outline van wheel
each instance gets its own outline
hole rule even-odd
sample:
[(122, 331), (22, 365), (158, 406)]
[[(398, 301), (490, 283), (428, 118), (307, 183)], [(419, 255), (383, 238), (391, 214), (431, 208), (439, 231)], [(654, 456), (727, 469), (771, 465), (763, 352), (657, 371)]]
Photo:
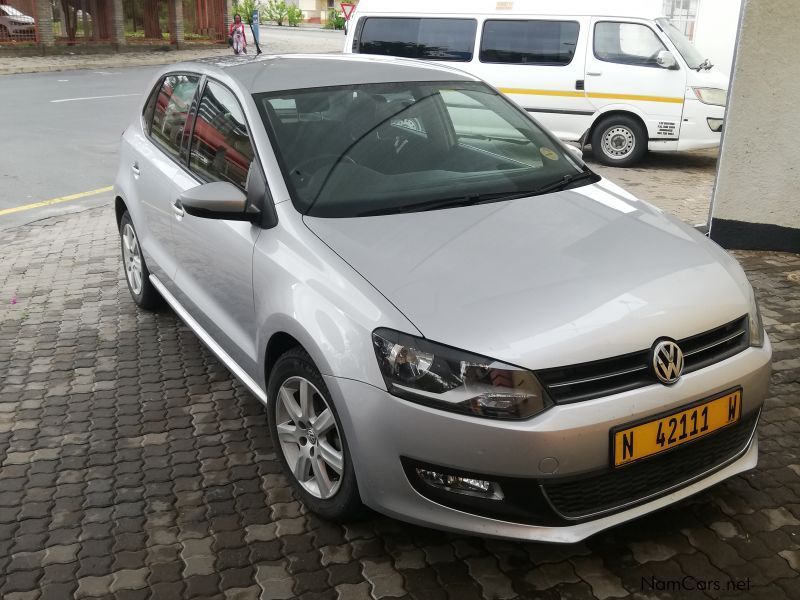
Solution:
[(339, 417), (324, 381), (308, 354), (300, 348), (295, 348), (282, 355), (275, 364), (270, 375), (267, 392), (269, 400), (267, 412), (271, 436), (285, 474), (300, 499), (313, 512), (326, 519), (338, 521), (349, 521), (363, 516), (366, 511), (361, 501), (349, 449)]
[(636, 119), (623, 115), (615, 115), (602, 120), (594, 129), (591, 136), (592, 151), (595, 158), (602, 164), (618, 167), (629, 167), (639, 162), (647, 152), (647, 134), (645, 129)]

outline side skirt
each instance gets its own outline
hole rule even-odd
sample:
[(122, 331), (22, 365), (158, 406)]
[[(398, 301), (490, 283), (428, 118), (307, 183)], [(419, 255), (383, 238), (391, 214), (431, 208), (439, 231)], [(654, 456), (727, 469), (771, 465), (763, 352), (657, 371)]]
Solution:
[(259, 386), (213, 339), (166, 288), (152, 273), (149, 280), (177, 314), (194, 332), (200, 339), (236, 378), (240, 380), (262, 403), (267, 404), (267, 395)]

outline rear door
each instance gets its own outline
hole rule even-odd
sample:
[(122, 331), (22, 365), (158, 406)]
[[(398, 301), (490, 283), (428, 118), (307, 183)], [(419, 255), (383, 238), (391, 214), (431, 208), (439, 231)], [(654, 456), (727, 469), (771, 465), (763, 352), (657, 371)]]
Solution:
[(253, 377), (257, 365), (254, 303), (252, 281), (252, 260), (255, 241), (263, 230), (249, 222), (201, 218), (182, 213), (178, 199), (180, 193), (204, 183), (219, 181), (230, 182), (245, 192), (255, 154), (242, 108), (232, 91), (216, 81), (208, 79), (202, 92), (193, 125), (189, 153), (189, 171), (179, 170), (173, 179), (176, 192), (172, 200), (176, 208), (173, 219), (173, 235), (177, 266), (176, 283), (178, 299), (185, 308), (229, 355)]
[(176, 270), (171, 228), (173, 219), (172, 200), (176, 192), (173, 181), (185, 156), (188, 139), (187, 119), (200, 79), (199, 75), (190, 73), (176, 73), (165, 76), (152, 92), (144, 113), (143, 134), (134, 136), (129, 149), (122, 158), (130, 163), (121, 167), (131, 170), (132, 187), (137, 201), (135, 205), (141, 208), (140, 214), (133, 213), (134, 224), (138, 232), (149, 268), (167, 287), (171, 288)]
[(673, 70), (660, 67), (656, 61), (659, 52), (667, 49), (656, 31), (649, 23), (596, 18), (592, 22), (590, 43), (587, 48), (586, 61), (586, 91), (590, 101), (600, 111), (613, 109), (630, 110), (640, 115), (645, 121), (650, 139), (669, 140), (679, 137), (687, 74), (680, 68)]
[(469, 66), (473, 72), (499, 89), (528, 111), (559, 137), (566, 140), (577, 140), (590, 125), (595, 108), (584, 94), (584, 51), (588, 35), (587, 29), (588, 19), (580, 17), (540, 18), (530, 19), (490, 18), (483, 22), (477, 60)]

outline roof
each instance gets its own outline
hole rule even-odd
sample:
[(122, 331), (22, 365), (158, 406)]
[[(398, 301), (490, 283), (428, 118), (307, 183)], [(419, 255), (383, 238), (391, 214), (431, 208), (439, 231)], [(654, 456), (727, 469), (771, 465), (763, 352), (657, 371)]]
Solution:
[(172, 66), (170, 70), (192, 69), (192, 64), (208, 72), (218, 69), (239, 82), (242, 87), (253, 93), (332, 86), (353, 85), (370, 83), (417, 81), (476, 81), (475, 77), (457, 69), (404, 58), (363, 55), (324, 54), (270, 55), (263, 54), (256, 56), (236, 56), (212, 57)]
[(556, 2), (548, 0), (438, 0), (434, 3), (429, 0), (360, 0), (355, 15), (383, 13), (441, 16), (458, 14), (468, 16), (491, 15), (499, 17), (504, 15), (595, 16), (637, 17), (650, 19), (661, 16), (663, 12), (663, 0), (615, 0), (601, 2), (597, 0), (560, 0)]

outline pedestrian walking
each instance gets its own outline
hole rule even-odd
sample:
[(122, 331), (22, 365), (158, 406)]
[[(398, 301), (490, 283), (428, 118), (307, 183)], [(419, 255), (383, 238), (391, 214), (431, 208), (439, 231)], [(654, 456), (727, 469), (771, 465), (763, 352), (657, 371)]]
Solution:
[(230, 27), (229, 36), (229, 40), (235, 54), (238, 55), (247, 53), (246, 44), (245, 27), (240, 14), (234, 14), (234, 20)]

